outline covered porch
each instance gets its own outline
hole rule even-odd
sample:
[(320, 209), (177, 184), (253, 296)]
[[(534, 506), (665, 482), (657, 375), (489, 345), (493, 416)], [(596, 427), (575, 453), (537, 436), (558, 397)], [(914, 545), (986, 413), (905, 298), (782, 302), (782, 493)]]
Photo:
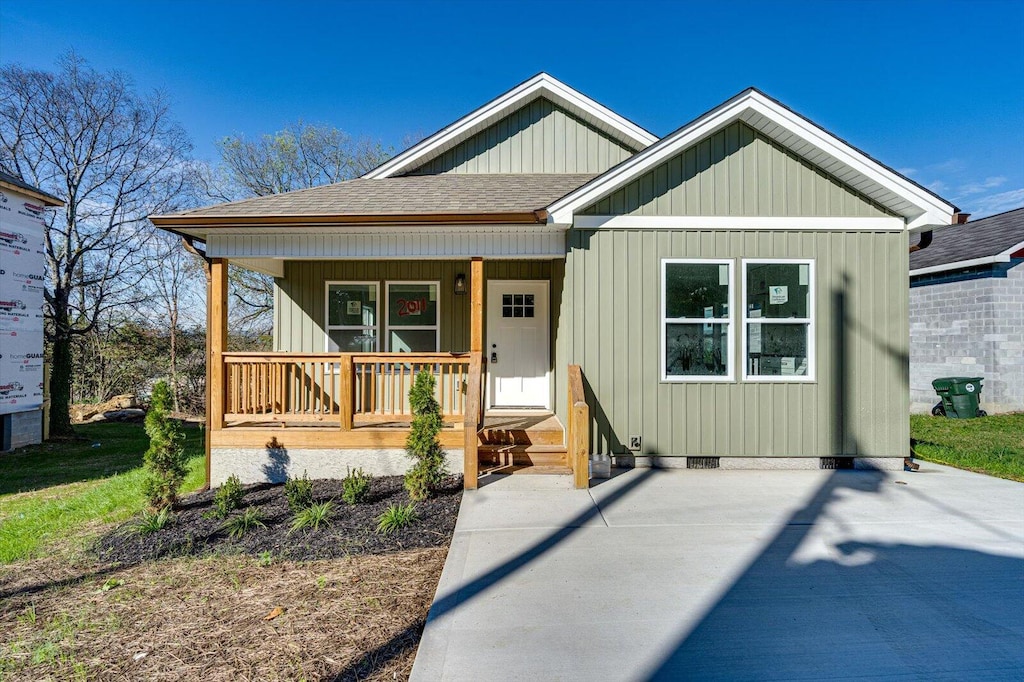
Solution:
[[(377, 342), (366, 341), (355, 353), (345, 333), (330, 335), (331, 312), (325, 310), (322, 330), (314, 322), (313, 342), (299, 338), (300, 317), (315, 317), (315, 311), (329, 308), (328, 299), (303, 295), (287, 277), (279, 278), (275, 303), (275, 348), (275, 352), (228, 352), (227, 347), (228, 311), (227, 258), (210, 258), (209, 325), (210, 350), (208, 476), (212, 481), (211, 460), (228, 454), (235, 459), (231, 467), (248, 466), (251, 460), (288, 453), (292, 470), (313, 450), (318, 458), (332, 459), (342, 474), (351, 465), (373, 470), (376, 461), (387, 462), (386, 471), (399, 466), (412, 418), (407, 394), (417, 373), (432, 372), (445, 425), (439, 437), (453, 470), (462, 469), (466, 489), (477, 488), (481, 476), (497, 473), (561, 473), (572, 476), (576, 487), (586, 487), (588, 480), (588, 423), (581, 376), (571, 371), (561, 376), (576, 376), (576, 386), (554, 381), (553, 350), (543, 361), (548, 381), (532, 409), (495, 409), (501, 378), (488, 369), (507, 370), (513, 348), (507, 356), (496, 338), (502, 332), (487, 328), (487, 279), (483, 257), (468, 259), (466, 274), (459, 273), (458, 304), (437, 300), (437, 352), (391, 350), (401, 341), (387, 319), (370, 318), (366, 323), (375, 331), (388, 331), (387, 352), (377, 352)], [(314, 275), (311, 290), (319, 289), (329, 299), (331, 275)], [(568, 406), (569, 420), (555, 415), (556, 384), (558, 404)], [(387, 274), (364, 275), (365, 263), (358, 276), (384, 284)], [(542, 283), (550, 281), (549, 269), (533, 268)], [(440, 286), (452, 285), (441, 277), (432, 293), (441, 299)], [(492, 271), (499, 279), (507, 273), (490, 262)], [(439, 350), (458, 347), (467, 336), (468, 350)], [(557, 312), (541, 314), (537, 316), (557, 321)], [(306, 275), (313, 265), (293, 269)], [(507, 314), (524, 314), (521, 305)], [(320, 342), (329, 352), (314, 352)], [(359, 278), (346, 271), (346, 280)], [(553, 339), (553, 327), (544, 328)], [(495, 340), (487, 346), (488, 332)]]

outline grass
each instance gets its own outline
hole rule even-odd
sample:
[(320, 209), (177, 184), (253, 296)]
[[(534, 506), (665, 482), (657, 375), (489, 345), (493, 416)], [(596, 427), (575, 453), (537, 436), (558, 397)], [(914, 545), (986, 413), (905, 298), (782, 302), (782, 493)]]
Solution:
[(911, 437), (919, 442), (914, 449), (918, 457), (925, 460), (1012, 480), (1024, 482), (1024, 413), (1013, 413), (965, 420), (919, 415), (911, 415)]
[[(75, 429), (84, 440), (50, 443), (26, 448), (0, 456), (0, 564), (41, 556), (50, 542), (75, 535), (88, 526), (123, 521), (141, 512), (146, 506), (141, 484), (144, 478), (143, 455), (149, 442), (141, 425), (116, 423), (81, 425)], [(189, 472), (182, 488), (183, 494), (198, 489), (204, 483), (203, 436), (199, 429), (186, 428), (186, 447), (190, 455)], [(90, 539), (82, 535), (82, 543)]]

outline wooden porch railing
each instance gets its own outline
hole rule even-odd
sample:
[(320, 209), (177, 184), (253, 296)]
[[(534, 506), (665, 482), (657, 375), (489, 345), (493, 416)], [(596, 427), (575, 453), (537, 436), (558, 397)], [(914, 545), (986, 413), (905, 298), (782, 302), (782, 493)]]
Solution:
[(436, 395), (446, 422), (463, 424), (466, 420), (467, 394), (472, 383), (470, 354), (433, 353), (354, 353), (313, 354), (274, 353), (224, 353), (225, 399), (224, 420), (231, 422), (337, 422), (342, 429), (351, 429), (356, 421), (368, 424), (410, 420), (412, 416), (408, 401), (408, 392), (416, 375), (423, 371), (431, 371), (437, 380)]
[(568, 465), (572, 468), (575, 489), (589, 488), (589, 430), (590, 426), (589, 407), (586, 403), (582, 371), (580, 365), (569, 365), (568, 370), (567, 454)]

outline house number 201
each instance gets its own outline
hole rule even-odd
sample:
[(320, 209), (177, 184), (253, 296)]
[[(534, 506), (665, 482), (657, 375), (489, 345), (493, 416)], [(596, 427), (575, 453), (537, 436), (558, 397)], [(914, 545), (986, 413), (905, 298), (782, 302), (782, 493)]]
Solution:
[(414, 299), (410, 300), (404, 299), (398, 299), (399, 308), (398, 313), (399, 316), (411, 316), (420, 315), (426, 310), (427, 304), (427, 299)]

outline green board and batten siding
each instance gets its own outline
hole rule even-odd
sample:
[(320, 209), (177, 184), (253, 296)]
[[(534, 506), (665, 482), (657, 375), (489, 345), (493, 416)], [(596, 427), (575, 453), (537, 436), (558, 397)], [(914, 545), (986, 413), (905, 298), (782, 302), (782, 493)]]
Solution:
[(582, 215), (695, 216), (829, 216), (884, 217), (890, 215), (881, 206), (832, 178), (747, 125), (736, 121), (578, 213)]
[[(569, 236), (563, 314), (571, 317), (559, 356), (582, 366), (596, 405), (592, 442), (595, 452), (624, 453), (629, 435), (643, 436), (642, 454), (738, 457), (903, 456), (908, 442), (907, 354), (908, 350), (907, 234), (891, 232), (573, 229)], [(736, 381), (727, 383), (674, 383), (661, 381), (661, 261), (666, 258), (735, 258), (734, 297), (740, 306), (742, 258), (810, 258), (815, 260), (816, 380), (812, 383), (758, 383), (743, 381), (740, 337), (743, 331), (737, 310), (733, 363)], [(580, 213), (592, 215), (834, 217), (880, 217), (889, 215), (882, 207), (800, 159), (743, 123), (734, 123), (665, 162)]]
[(636, 153), (591, 125), (545, 99), (537, 99), (409, 173), (415, 175), (453, 173), (601, 173)]
[[(581, 365), (594, 400), (593, 451), (623, 453), (629, 435), (643, 436), (643, 454), (708, 456), (785, 457), (846, 455), (903, 456), (908, 442), (907, 353), (908, 342), (907, 237), (904, 233), (826, 232), (603, 230), (571, 232), (562, 315), (572, 320), (560, 337), (557, 357)], [(750, 383), (670, 383), (661, 381), (661, 259), (666, 258), (736, 258), (735, 300), (739, 301), (740, 258), (814, 258), (816, 266), (816, 381), (812, 383)], [(740, 342), (741, 326), (737, 326), (733, 359), (737, 378), (741, 373)], [(841, 296), (847, 320), (841, 333), (837, 310)]]
[[(385, 297), (385, 281), (439, 281), (440, 314), (440, 351), (468, 352), (470, 341), (470, 296), (453, 293), (456, 274), (470, 274), (470, 261), (362, 261), (285, 261), (285, 277), (275, 280), (274, 331), (273, 350), (283, 352), (325, 352), (325, 281), (366, 281), (379, 283), (381, 297)], [(551, 340), (554, 347), (560, 309), (565, 265), (563, 261), (494, 260), (485, 262), (485, 279), (490, 280), (540, 279), (550, 281)], [(555, 386), (553, 380), (552, 399), (565, 393), (564, 387)], [(380, 322), (380, 338), (383, 345), (384, 318)], [(383, 305), (378, 308), (383, 315)]]

